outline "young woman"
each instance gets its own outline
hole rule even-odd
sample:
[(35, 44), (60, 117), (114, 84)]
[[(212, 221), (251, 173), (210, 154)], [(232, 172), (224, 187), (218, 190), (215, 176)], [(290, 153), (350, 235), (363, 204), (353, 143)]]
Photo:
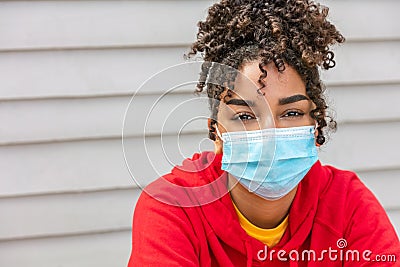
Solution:
[[(209, 122), (209, 135), (215, 144), (215, 151), (195, 155), (146, 188), (137, 203), (133, 224), (133, 245), (129, 266), (226, 266), (400, 266), (400, 249), (399, 240), (382, 206), (354, 173), (320, 165), (315, 148), (324, 144), (327, 130), (335, 128), (335, 123), (327, 114), (319, 68), (329, 69), (335, 66), (334, 55), (329, 46), (343, 42), (344, 38), (326, 18), (328, 9), (308, 0), (223, 0), (211, 6), (207, 19), (199, 24), (199, 31), (190, 55), (201, 54), (205, 61), (198, 86), (199, 93), (206, 89), (212, 112)], [(239, 71), (223, 83), (209, 82), (212, 76), (230, 73), (232, 68)]]

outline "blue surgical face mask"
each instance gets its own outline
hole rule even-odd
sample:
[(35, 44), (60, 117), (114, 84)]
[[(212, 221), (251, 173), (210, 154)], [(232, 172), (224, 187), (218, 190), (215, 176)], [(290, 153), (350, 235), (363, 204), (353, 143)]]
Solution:
[(318, 155), (315, 143), (315, 126), (302, 126), (304, 127), (280, 128), (274, 128), (252, 131), (230, 132), (223, 133), (222, 136), (218, 133), (223, 141), (223, 146), (222, 169), (234, 176), (240, 183), (250, 191), (268, 200), (276, 200), (283, 197), (296, 187), (313, 165), (318, 159)]

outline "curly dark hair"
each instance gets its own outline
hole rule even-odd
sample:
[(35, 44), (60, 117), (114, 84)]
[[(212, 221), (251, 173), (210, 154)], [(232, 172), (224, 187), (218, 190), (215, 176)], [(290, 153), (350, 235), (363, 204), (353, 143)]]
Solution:
[(306, 92), (309, 98), (315, 103), (316, 107), (311, 113), (312, 118), (318, 122), (318, 133), (317, 142), (322, 145), (325, 141), (324, 128), (336, 129), (336, 123), (333, 118), (327, 115), (327, 105), (323, 94), (325, 89), (320, 79), (319, 68), (328, 69), (335, 67), (334, 53), (328, 47), (336, 43), (343, 43), (345, 39), (336, 28), (336, 27), (327, 20), (328, 8), (310, 0), (224, 0), (209, 7), (207, 19), (198, 23), (199, 30), (197, 35), (197, 39), (192, 45), (188, 54), (189, 58), (199, 54), (204, 61), (197, 86), (197, 92), (202, 92), (205, 87), (210, 100), (211, 117), (212, 121), (209, 134), (210, 139), (215, 140), (215, 125), (219, 102), (213, 100), (220, 100), (225, 88), (206, 83), (212, 61), (227, 65), (238, 70), (244, 63), (259, 60), (259, 67), (261, 74), (258, 81), (262, 89), (265, 85), (262, 81), (267, 75), (267, 71), (263, 67), (273, 62), (279, 72), (283, 72), (287, 63), (298, 72), (306, 86)]

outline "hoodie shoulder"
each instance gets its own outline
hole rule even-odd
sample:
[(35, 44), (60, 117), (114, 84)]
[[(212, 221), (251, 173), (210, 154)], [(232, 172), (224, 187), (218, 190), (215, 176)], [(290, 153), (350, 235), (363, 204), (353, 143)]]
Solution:
[[(330, 225), (331, 229), (337, 229), (341, 234), (347, 243), (347, 249), (352, 250), (357, 250), (361, 252), (367, 250), (371, 251), (370, 259), (374, 259), (377, 255), (395, 255), (400, 259), (400, 245), (399, 240), (393, 226), (388, 217), (385, 210), (373, 193), (354, 172), (342, 170), (329, 166), (325, 166), (332, 172), (331, 181), (329, 187), (325, 190), (323, 198), (328, 212), (325, 215), (325, 222)], [(387, 266), (391, 266), (388, 262)]]
[(133, 218), (132, 237), (132, 249), (128, 265), (129, 267), (144, 266), (159, 266), (161, 262), (165, 266), (185, 266), (196, 267), (200, 266), (198, 257), (199, 247), (199, 241), (193, 229), (192, 223), (187, 215), (188, 210), (161, 202), (150, 195), (145, 191), (143, 191), (137, 202), (135, 209)]
[(222, 155), (217, 155), (211, 152), (204, 152), (200, 154), (196, 154), (190, 159), (184, 160), (182, 164), (173, 168), (171, 172), (157, 179), (146, 187), (145, 191), (154, 198), (161, 202), (182, 207), (189, 207), (198, 206), (210, 203), (222, 197), (227, 193), (226, 181), (227, 177), (225, 172), (221, 171), (221, 161)]
[(170, 174), (165, 177), (167, 180), (177, 185), (190, 186), (194, 187), (208, 184), (216, 179), (222, 175), (221, 164), (222, 155), (206, 151), (208, 152), (197, 153), (192, 156), (192, 158), (188, 158), (183, 161), (181, 165), (177, 165), (172, 169)]

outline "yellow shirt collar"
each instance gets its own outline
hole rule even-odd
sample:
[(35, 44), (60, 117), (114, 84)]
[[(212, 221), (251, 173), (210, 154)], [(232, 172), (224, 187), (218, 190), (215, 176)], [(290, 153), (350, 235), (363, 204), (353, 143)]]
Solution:
[(270, 229), (265, 229), (258, 227), (250, 222), (239, 210), (233, 202), (232, 202), (238, 216), (240, 224), (247, 234), (252, 237), (260, 241), (265, 244), (269, 247), (273, 247), (279, 242), (283, 235), (288, 225), (288, 214), (286, 217), (277, 227)]

